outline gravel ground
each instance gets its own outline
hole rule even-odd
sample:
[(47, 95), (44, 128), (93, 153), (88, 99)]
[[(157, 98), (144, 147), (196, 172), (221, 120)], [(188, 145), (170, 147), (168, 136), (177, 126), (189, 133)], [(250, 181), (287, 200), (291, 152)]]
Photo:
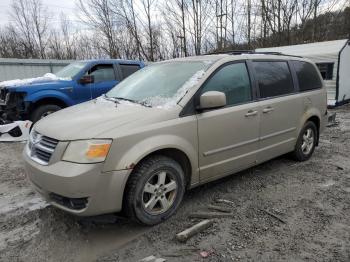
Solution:
[[(21, 154), (24, 144), (0, 144), (0, 261), (135, 261), (151, 255), (171, 261), (350, 261), (350, 105), (335, 109), (339, 124), (329, 127), (321, 137), (320, 144), (310, 161), (298, 163), (284, 156), (237, 174), (197, 188), (187, 193), (180, 209), (175, 216), (162, 224), (151, 228), (139, 226), (112, 215), (96, 217), (81, 220), (49, 206), (32, 190), (25, 177), (22, 165)], [(216, 219), (213, 226), (181, 244), (175, 240), (175, 234), (198, 221), (188, 218), (188, 214), (195, 211), (204, 211), (217, 198), (223, 198), (234, 202), (229, 206), (234, 214), (231, 218)], [(208, 258), (201, 258), (200, 251), (207, 251)]]

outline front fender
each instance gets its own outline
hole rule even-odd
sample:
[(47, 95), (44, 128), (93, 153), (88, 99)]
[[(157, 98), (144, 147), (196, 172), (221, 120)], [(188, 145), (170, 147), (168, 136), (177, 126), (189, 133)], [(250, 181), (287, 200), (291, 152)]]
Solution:
[(68, 106), (70, 106), (74, 104), (74, 101), (67, 95), (63, 93), (56, 90), (43, 90), (33, 93), (28, 93), (24, 100), (26, 102), (35, 103), (40, 100), (47, 98), (55, 98), (60, 100), (66, 104)]
[[(183, 138), (173, 135), (156, 135), (143, 140), (137, 143), (133, 144), (128, 141), (125, 143), (118, 143), (118, 138), (113, 144), (109, 154), (110, 158), (106, 161), (105, 166), (105, 171), (118, 170), (132, 169), (136, 165), (144, 158), (149, 155), (159, 150), (166, 149), (176, 149), (182, 151), (188, 158), (190, 162), (192, 168), (191, 181), (191, 186), (199, 182), (198, 162), (198, 158), (196, 149), (190, 142)], [(115, 156), (121, 153), (122, 151), (124, 153), (120, 156), (116, 157)]]

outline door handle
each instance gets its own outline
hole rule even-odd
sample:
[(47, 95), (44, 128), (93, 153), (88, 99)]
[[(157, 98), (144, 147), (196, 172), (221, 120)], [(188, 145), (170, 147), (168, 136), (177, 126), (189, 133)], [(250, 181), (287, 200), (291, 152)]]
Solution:
[(273, 109), (275, 108), (270, 107), (266, 107), (268, 108), (263, 109), (263, 113), (268, 113), (275, 110)]
[(253, 116), (257, 115), (258, 111), (250, 110), (244, 115), (247, 117)]

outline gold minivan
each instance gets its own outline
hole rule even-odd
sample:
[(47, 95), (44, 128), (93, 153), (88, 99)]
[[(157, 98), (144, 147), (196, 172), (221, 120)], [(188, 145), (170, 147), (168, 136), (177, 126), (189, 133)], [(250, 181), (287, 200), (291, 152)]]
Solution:
[(106, 94), (92, 101), (68, 108), (48, 116), (36, 123), (23, 153), (28, 176), (33, 185), (52, 205), (76, 215), (87, 216), (121, 211), (129, 217), (142, 224), (151, 225), (159, 223), (171, 216), (177, 210), (186, 190), (207, 182), (229, 175), (290, 152), (298, 162), (311, 158), (327, 119), (327, 102), (326, 91), (319, 72), (313, 63), (303, 58), (273, 54), (235, 54), (207, 55), (177, 59), (151, 64), (132, 75)]

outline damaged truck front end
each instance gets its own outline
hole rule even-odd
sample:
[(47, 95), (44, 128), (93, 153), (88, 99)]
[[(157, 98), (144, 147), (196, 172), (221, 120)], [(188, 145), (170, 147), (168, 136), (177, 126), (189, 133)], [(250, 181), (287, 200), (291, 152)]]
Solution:
[(26, 105), (24, 101), (26, 94), (25, 92), (12, 92), (11, 88), (4, 87), (0, 87), (0, 142), (21, 141), (25, 141), (28, 137), (31, 125), (31, 121), (17, 121), (20, 120), (25, 119)]
[(25, 92), (19, 92), (14, 90), (10, 90), (13, 88), (4, 87), (0, 87), (0, 118), (1, 118), (3, 122), (12, 122), (18, 120), (22, 120), (27, 119), (28, 115), (27, 113), (29, 104), (24, 101), (26, 94)]

